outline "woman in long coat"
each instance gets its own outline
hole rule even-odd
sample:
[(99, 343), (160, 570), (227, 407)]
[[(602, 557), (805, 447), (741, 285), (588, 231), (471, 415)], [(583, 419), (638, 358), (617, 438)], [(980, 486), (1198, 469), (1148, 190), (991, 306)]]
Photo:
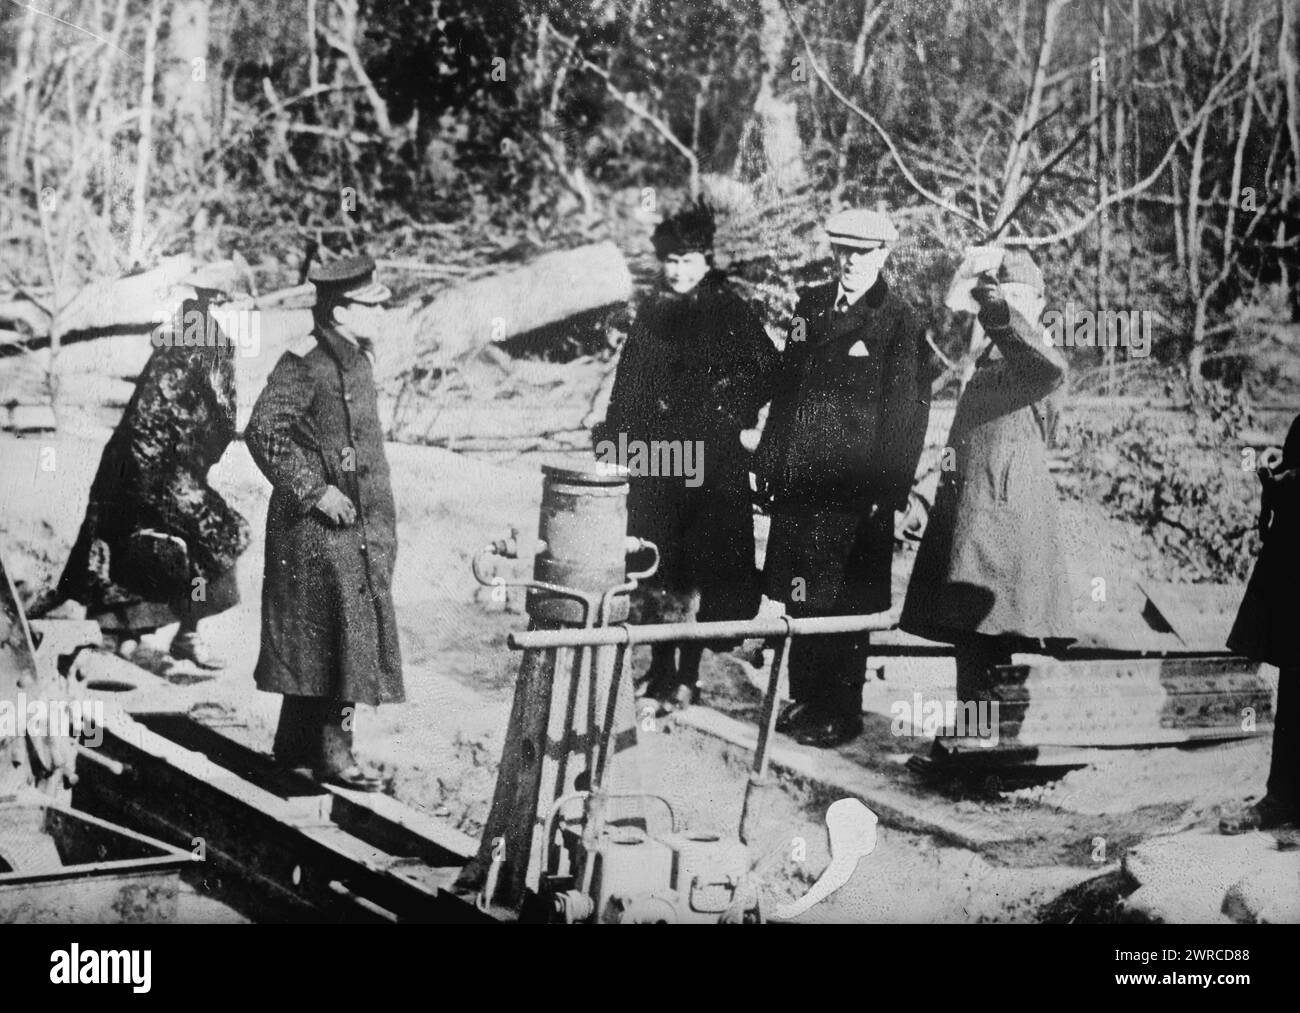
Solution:
[(1296, 629), (1295, 579), (1300, 572), (1300, 416), (1295, 417), (1283, 446), (1281, 461), (1274, 467), (1264, 466), (1258, 471), (1262, 487), (1261, 528), (1264, 542), (1226, 646), (1232, 651), (1279, 668), (1278, 698), (1274, 724), (1271, 762), (1265, 797), (1241, 813), (1226, 817), (1221, 823), (1222, 831), (1232, 833), (1277, 827), (1300, 821), (1300, 668), (1300, 637)]
[[(637, 306), (635, 320), (621, 353), (606, 419), (593, 435), (597, 456), (606, 460), (620, 441), (675, 441), (702, 450), (690, 459), (698, 474), (660, 476), (632, 474), (629, 496), (628, 533), (654, 541), (660, 552), (659, 572), (646, 583), (664, 593), (679, 616), (689, 611), (689, 601), (698, 594), (698, 621), (746, 619), (756, 614), (761, 594), (755, 559), (748, 451), (740, 443), (740, 432), (755, 425), (779, 357), (756, 314), (712, 264), (713, 217), (702, 204), (688, 208), (662, 221), (652, 239), (664, 272), (662, 284)], [(654, 647), (647, 692), (668, 711), (694, 701), (702, 644), (687, 645)]]
[(1006, 254), (995, 278), (988, 277), (972, 293), (980, 304), (979, 319), (990, 341), (958, 402), (948, 440), (949, 457), (910, 580), (899, 627), (908, 632), (955, 645), (958, 701), (980, 699), (989, 667), (1009, 663), (1013, 650), (1043, 647), (1038, 642), (1074, 639), (1071, 592), (1059, 526), (1057, 494), (1045, 455), (1058, 416), (1056, 401), (1068, 370), (1060, 351), (1045, 343), (1039, 320), (1044, 282), (1038, 268), (1027, 255), (1014, 250)]
[(237, 558), (249, 546), (247, 521), (207, 484), (207, 472), (221, 457), (236, 433), (234, 346), (209, 315), (210, 301), (221, 293), (197, 288), (195, 298), (184, 301), (173, 325), (154, 332), (155, 349), (141, 374), (123, 416), (105, 448), (91, 489), (84, 521), (58, 584), (55, 600), (77, 599), (108, 635), (124, 645), (166, 624), (181, 623), (169, 650), (172, 656), (213, 669), (223, 666), (199, 637), (198, 621), (233, 607), (239, 600), (234, 570)]

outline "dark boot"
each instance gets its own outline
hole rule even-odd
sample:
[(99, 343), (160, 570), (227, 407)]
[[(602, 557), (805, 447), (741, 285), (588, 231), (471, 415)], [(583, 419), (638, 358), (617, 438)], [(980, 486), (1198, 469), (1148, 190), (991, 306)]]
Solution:
[(642, 696), (662, 699), (672, 694), (679, 682), (677, 662), (676, 658), (677, 648), (672, 644), (653, 644), (651, 648), (652, 654), (651, 663), (647, 671)]
[(1291, 806), (1292, 810), (1300, 813), (1300, 665), (1288, 665), (1279, 670), (1278, 701), (1274, 724), (1270, 768), (1267, 784), (1267, 795)]
[(315, 773), (320, 782), (360, 791), (372, 792), (384, 790), (388, 780), (377, 770), (356, 760), (352, 751), (353, 737), (352, 730), (356, 707), (355, 703), (343, 701), (323, 701), (321, 730), (322, 760)]
[(274, 758), (280, 764), (290, 767), (314, 768), (321, 759), (320, 722), (320, 710), (317, 698), (289, 695), (284, 695), (282, 702), (273, 747)]

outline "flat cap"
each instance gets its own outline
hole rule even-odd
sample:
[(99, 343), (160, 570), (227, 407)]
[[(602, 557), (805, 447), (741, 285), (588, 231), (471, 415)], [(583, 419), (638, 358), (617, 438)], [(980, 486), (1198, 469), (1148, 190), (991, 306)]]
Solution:
[(832, 215), (826, 221), (825, 228), (830, 240), (833, 244), (847, 246), (872, 247), (897, 241), (899, 233), (887, 215), (865, 209), (848, 209)]
[(373, 304), (385, 301), (392, 294), (386, 286), (374, 282), (373, 277), (376, 267), (374, 259), (367, 255), (361, 254), (341, 258), (326, 264), (319, 264), (309, 272), (308, 280), (320, 289), (329, 289), (352, 301)]

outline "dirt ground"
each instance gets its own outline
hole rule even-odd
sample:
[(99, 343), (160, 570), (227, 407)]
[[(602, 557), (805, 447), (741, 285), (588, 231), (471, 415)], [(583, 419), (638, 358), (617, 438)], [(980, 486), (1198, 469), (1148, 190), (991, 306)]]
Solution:
[[(1153, 835), (1210, 832), (1221, 806), (1261, 791), (1267, 767), (1268, 739), (1200, 749), (1117, 750), (1098, 755), (1095, 764), (1035, 786), (929, 785), (904, 765), (909, 756), (929, 749), (929, 739), (895, 737), (890, 730), (890, 703), (916, 693), (952, 694), (953, 666), (945, 659), (888, 660), (864, 692), (868, 729), (862, 739), (841, 751), (873, 779), (998, 832), (988, 848), (957, 847), (930, 833), (881, 825), (876, 850), (860, 863), (850, 883), (804, 917), (808, 920), (907, 922), (1032, 921), (1067, 890), (1115, 870), (1126, 845)], [(470, 558), (481, 546), (511, 529), (535, 530), (541, 487), (538, 457), (522, 455), (507, 467), (432, 448), (392, 444), (388, 448), (398, 506), (399, 555), (394, 591), (400, 625), (408, 703), (377, 710), (362, 707), (357, 726), (358, 753), (392, 773), (398, 798), (477, 837), (490, 803), (519, 657), (505, 646), (507, 633), (527, 626), (519, 598), (497, 603), (470, 575)], [(98, 379), (117, 393), (108, 396), (85, 374), (86, 398), (66, 413), (60, 435), (25, 438), (0, 433), (0, 546), (11, 575), (30, 590), (55, 579), (81, 520), (88, 488), (124, 381), (144, 360), (143, 337), (120, 338), (113, 374)], [(204, 624), (204, 632), (228, 660), (228, 668), (214, 679), (170, 669), (181, 704), (223, 707), (247, 725), (247, 735), (269, 750), (280, 698), (257, 691), (250, 679), (258, 648), (262, 542), (269, 489), (241, 444), (234, 444), (211, 475), (212, 484), (247, 517), (257, 537), (239, 567), (242, 604)], [(672, 726), (654, 736), (648, 766), (657, 789), (674, 800), (687, 826), (735, 833), (744, 794), (749, 753), (707, 735)], [(757, 859), (769, 899), (791, 898), (803, 892), (829, 860), (823, 814), (834, 795), (816, 783), (788, 776), (776, 806), (786, 842), (803, 840), (806, 850), (784, 846)], [(764, 673), (733, 655), (706, 655), (702, 679), (704, 704), (741, 721), (756, 721)], [(1095, 516), (1067, 516), (1067, 532), (1088, 571), (1117, 548)], [(247, 391), (274, 362), (273, 344), (256, 362), (241, 362)], [(165, 649), (171, 628), (145, 640), (142, 659)], [(910, 560), (900, 556), (896, 584), (904, 586)], [(98, 357), (83, 351), (88, 375)]]
[[(1209, 828), (1221, 803), (1253, 792), (1264, 778), (1266, 743), (1197, 750), (1122, 751), (1050, 783), (1008, 792), (924, 785), (902, 764), (910, 754), (928, 749), (928, 740), (897, 739), (890, 734), (888, 703), (920, 692), (951, 692), (951, 665), (943, 660), (889, 660), (885, 675), (867, 686), (868, 732), (845, 753), (921, 797), (947, 797), (954, 810), (1000, 820), (1011, 840), (977, 851), (951, 846), (927, 834), (881, 827), (878, 846), (848, 885), (806, 917), (815, 919), (891, 921), (1027, 921), (1061, 892), (1115, 866), (1124, 846), (1151, 834)], [(409, 700), (405, 705), (361, 711), (357, 732), (360, 754), (393, 773), (397, 797), (477, 836), (490, 802), (519, 657), (505, 646), (505, 634), (526, 624), (516, 601), (494, 604), (469, 576), (469, 557), (478, 546), (535, 516), (541, 481), (535, 470), (483, 465), (443, 451), (394, 445), (389, 448), (401, 507), (396, 588)], [(55, 572), (79, 522), (95, 444), (3, 439), (0, 452), (7, 474), (31, 479), (6, 483), (3, 509), (5, 548), (11, 567), (27, 582)], [(687, 826), (734, 832), (744, 793), (748, 753), (704, 736), (668, 729), (653, 766), (658, 789), (675, 801)], [(252, 739), (269, 749), (279, 698), (255, 690), (249, 677), (257, 653), (260, 553), (257, 542), (241, 563), (241, 606), (213, 620), (206, 632), (222, 649), (230, 665), (220, 677), (176, 686), (185, 703), (222, 706), (247, 724)], [(799, 895), (828, 861), (822, 814), (831, 800), (822, 788), (787, 779), (780, 804), (789, 839), (806, 841), (806, 852), (769, 856), (760, 870), (777, 898)], [(706, 655), (703, 682), (705, 703), (745, 721), (756, 719), (762, 673), (732, 655)], [(213, 481), (261, 530), (266, 491), (241, 445), (222, 464)], [(50, 474), (39, 471), (39, 452), (53, 446), (61, 462), (83, 461)], [(164, 650), (170, 629), (146, 640), (145, 649)]]

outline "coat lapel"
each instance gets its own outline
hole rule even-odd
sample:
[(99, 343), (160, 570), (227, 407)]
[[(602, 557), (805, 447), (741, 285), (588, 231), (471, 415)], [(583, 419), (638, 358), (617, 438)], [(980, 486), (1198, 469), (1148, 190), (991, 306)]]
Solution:
[(851, 334), (856, 334), (867, 326), (876, 310), (881, 306), (888, 291), (887, 283), (881, 278), (842, 314), (835, 314), (833, 307), (833, 301), (839, 288), (835, 285), (830, 286), (830, 300), (832, 304), (829, 309), (831, 324), (828, 332), (831, 340), (836, 340)]

